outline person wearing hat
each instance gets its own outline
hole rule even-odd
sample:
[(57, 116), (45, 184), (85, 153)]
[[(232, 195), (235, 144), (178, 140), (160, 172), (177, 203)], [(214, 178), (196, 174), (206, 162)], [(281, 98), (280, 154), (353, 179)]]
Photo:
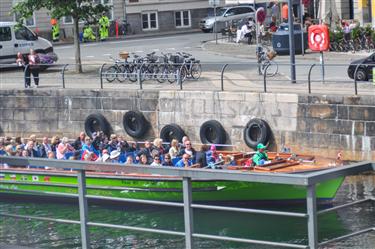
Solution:
[(112, 163), (117, 163), (119, 162), (119, 158), (121, 153), (117, 150), (115, 150), (110, 153), (110, 158)]
[(262, 165), (266, 162), (264, 161), (268, 161), (268, 156), (265, 150), (267, 148), (261, 143), (260, 142), (257, 146), (257, 152), (253, 155), (252, 159), (253, 165), (260, 166), (258, 165)]

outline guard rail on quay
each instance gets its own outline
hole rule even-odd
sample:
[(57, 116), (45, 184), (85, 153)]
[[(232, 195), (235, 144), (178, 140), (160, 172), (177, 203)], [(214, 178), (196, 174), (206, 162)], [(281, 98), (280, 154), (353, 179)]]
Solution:
[[(202, 77), (199, 79), (187, 78), (183, 80), (180, 74), (181, 68), (187, 64), (175, 64), (178, 69), (174, 74), (174, 84), (157, 82), (156, 77), (157, 73), (150, 74), (143, 72), (139, 69), (133, 72), (136, 81), (132, 83), (129, 79), (129, 73), (108, 72), (107, 69), (114, 65), (109, 63), (99, 64), (80, 64), (90, 73), (79, 74), (75, 74), (73, 69), (76, 64), (58, 64), (44, 65), (48, 70), (40, 72), (39, 76), (40, 82), (40, 87), (44, 88), (49, 87), (67, 89), (80, 87), (100, 89), (114, 89), (118, 90), (122, 89), (145, 90), (153, 89), (168, 90), (199, 90), (232, 91), (268, 92), (295, 91), (310, 94), (313, 92), (327, 94), (327, 91), (332, 90), (337, 94), (337, 89), (341, 89), (344, 93), (357, 95), (374, 93), (375, 79), (372, 79), (373, 82), (361, 82), (355, 77), (349, 79), (347, 72), (348, 64), (341, 64), (325, 63), (324, 66), (318, 63), (301, 63), (295, 64), (297, 71), (303, 73), (298, 75), (295, 84), (284, 84), (290, 81), (287, 76), (289, 72), (290, 63), (276, 61), (278, 72), (274, 75), (270, 76), (267, 72), (272, 71), (272, 65), (263, 65), (264, 73), (259, 75), (261, 65), (256, 62), (242, 63), (202, 63)], [(29, 77), (22, 70), (10, 72), (9, 69), (4, 75), (2, 83), (3, 88), (9, 83), (14, 87), (22, 87), (26, 77)], [(352, 64), (352, 74), (356, 76), (363, 66), (371, 66), (367, 64)], [(120, 83), (116, 77), (120, 75), (124, 79)], [(108, 76), (114, 79), (110, 82), (106, 81)], [(340, 75), (336, 72), (345, 72)], [(141, 68), (141, 63), (137, 67)], [(149, 74), (149, 77), (143, 78)]]
[[(172, 235), (185, 237), (185, 245), (188, 249), (193, 248), (193, 239), (198, 238), (237, 242), (293, 248), (316, 248), (340, 240), (368, 232), (375, 231), (375, 225), (371, 227), (319, 243), (318, 238), (318, 223), (317, 216), (321, 214), (361, 203), (375, 201), (372, 197), (322, 210), (317, 210), (315, 185), (321, 182), (339, 177), (354, 175), (369, 171), (375, 171), (375, 163), (370, 161), (355, 163), (350, 165), (304, 174), (274, 174), (239, 172), (223, 170), (197, 169), (190, 169), (167, 167), (156, 167), (133, 165), (120, 166), (113, 163), (101, 163), (80, 161), (39, 159), (16, 157), (0, 157), (0, 165), (27, 166), (27, 165), (52, 167), (61, 169), (66, 168), (73, 168), (77, 173), (78, 187), (78, 194), (64, 194), (45, 192), (46, 194), (64, 197), (75, 197), (79, 199), (80, 220), (59, 219), (35, 216), (0, 213), (0, 216), (27, 219), (74, 224), (79, 224), (81, 228), (82, 249), (90, 248), (90, 238), (88, 227), (93, 226), (122, 229)], [(295, 185), (306, 187), (307, 193), (306, 197), (307, 213), (287, 212), (268, 210), (194, 204), (192, 198), (192, 179), (208, 179), (267, 183)], [(308, 245), (286, 243), (222, 236), (195, 233), (193, 229), (193, 209), (206, 209), (237, 212), (307, 218)], [(181, 178), (183, 187), (183, 202), (171, 202), (114, 198), (90, 195), (86, 195), (86, 171), (99, 170), (110, 172), (116, 172), (150, 174), (156, 174), (168, 176), (177, 176)], [(94, 199), (170, 206), (184, 208), (184, 223), (185, 231), (181, 232), (124, 225), (118, 225), (94, 222), (88, 220), (88, 199)], [(0, 169), (0, 173), (5, 171)]]

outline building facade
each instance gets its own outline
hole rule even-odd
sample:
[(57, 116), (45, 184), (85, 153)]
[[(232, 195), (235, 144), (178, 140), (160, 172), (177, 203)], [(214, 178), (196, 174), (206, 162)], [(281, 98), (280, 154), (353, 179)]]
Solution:
[[(198, 29), (199, 20), (207, 15), (210, 3), (206, 0), (115, 0), (93, 0), (93, 3), (100, 3), (110, 6), (111, 10), (107, 14), (111, 22), (110, 34), (114, 35), (115, 29), (115, 22), (119, 23), (121, 34), (123, 21), (127, 21), (128, 33), (132, 34), (169, 31), (185, 29)], [(35, 12), (32, 18), (28, 19), (25, 24), (40, 35), (48, 38), (50, 34), (51, 28), (50, 21), (51, 17), (46, 9)], [(0, 21), (17, 21), (17, 16), (11, 13), (12, 6), (21, 0), (1, 0), (0, 15)], [(61, 33), (61, 37), (71, 37), (73, 33), (73, 21), (71, 17), (64, 17), (59, 21)], [(85, 25), (82, 21), (81, 26)]]
[[(125, 29), (123, 23), (124, 19), (128, 22), (126, 34), (153, 33), (168, 31), (176, 31), (186, 29), (197, 29), (200, 19), (213, 12), (209, 0), (93, 0), (93, 3), (101, 3), (110, 6), (111, 8), (107, 15), (111, 21), (110, 35), (115, 35), (115, 22), (120, 23), (120, 35)], [(335, 0), (338, 13), (341, 19), (355, 19), (359, 20), (361, 24), (371, 23), (375, 28), (375, 0)], [(35, 12), (32, 18), (28, 19), (25, 24), (40, 35), (49, 39), (51, 34), (50, 16), (47, 10), (41, 10)], [(0, 11), (0, 21), (13, 21), (17, 20), (17, 16), (11, 13), (12, 6), (21, 0), (1, 0)], [(72, 36), (73, 32), (73, 21), (71, 17), (65, 17), (59, 20), (61, 38), (68, 38)], [(315, 0), (310, 2), (310, 10), (317, 13), (317, 2), (321, 3), (325, 1), (333, 1), (331, 0)], [(225, 0), (220, 0), (219, 5), (225, 4)], [(259, 0), (259, 2), (265, 2), (265, 0)], [(82, 21), (81, 29), (84, 24)]]

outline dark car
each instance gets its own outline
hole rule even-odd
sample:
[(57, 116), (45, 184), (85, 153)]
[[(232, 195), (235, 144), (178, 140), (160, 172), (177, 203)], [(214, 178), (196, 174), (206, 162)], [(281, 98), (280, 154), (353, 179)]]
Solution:
[(367, 58), (356, 60), (350, 63), (349, 67), (348, 68), (348, 76), (352, 79), (354, 79), (354, 75), (357, 65), (358, 67), (356, 74), (356, 79), (359, 81), (368, 81), (373, 79), (373, 69), (375, 66), (375, 53), (373, 53), (373, 54), (367, 57)]

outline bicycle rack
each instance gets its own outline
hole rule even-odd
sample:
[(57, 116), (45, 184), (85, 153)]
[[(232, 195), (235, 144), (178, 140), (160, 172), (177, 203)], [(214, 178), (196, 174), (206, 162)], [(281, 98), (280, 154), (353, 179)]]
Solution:
[(313, 64), (313, 66), (312, 64), (309, 70), (308, 77), (308, 91), (310, 95), (311, 93), (311, 74), (312, 70), (316, 65), (317, 64)]
[(62, 88), (65, 89), (65, 73), (66, 69), (69, 65), (70, 64), (65, 64), (62, 69), (61, 76), (62, 74)]
[(229, 64), (225, 64), (222, 68), (221, 73), (221, 91), (224, 91), (224, 81), (223, 76), (224, 78), (224, 72), (227, 67)]
[(100, 86), (102, 90), (103, 88), (103, 69), (106, 64), (105, 62), (101, 67), (99, 73), (100, 71)]

